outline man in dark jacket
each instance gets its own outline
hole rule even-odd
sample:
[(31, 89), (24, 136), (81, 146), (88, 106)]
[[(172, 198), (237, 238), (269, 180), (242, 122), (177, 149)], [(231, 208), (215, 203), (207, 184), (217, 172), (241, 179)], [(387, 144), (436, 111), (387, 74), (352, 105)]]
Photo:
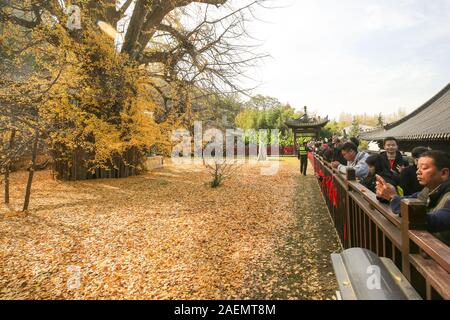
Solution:
[(342, 156), (342, 149), (343, 145), (340, 140), (338, 136), (333, 136), (332, 139), (332, 155), (331, 162), (335, 162), (336, 161), (343, 165), (345, 165), (347, 164), (347, 160)]
[(408, 196), (423, 190), (423, 186), (419, 182), (417, 178), (417, 166), (418, 160), (421, 155), (429, 150), (428, 148), (420, 146), (422, 147), (417, 147), (412, 150), (412, 156), (414, 160), (414, 164), (402, 170), (401, 174), (400, 172), (399, 184), (402, 189), (405, 196)]
[[(386, 165), (382, 158), (379, 154), (375, 154), (370, 156), (366, 159), (366, 162), (369, 167), (369, 174), (361, 183), (371, 191), (375, 193), (376, 191), (376, 176), (380, 176), (388, 183), (392, 185), (397, 188), (397, 184), (390, 169), (386, 167)], [(378, 198), (378, 200), (384, 203), (390, 203), (386, 199)]]
[(395, 174), (399, 175), (404, 168), (408, 166), (408, 162), (404, 160), (402, 155), (399, 150), (399, 145), (397, 139), (393, 137), (386, 137), (383, 142), (384, 149), (385, 151), (380, 154), (388, 166)]
[(450, 156), (446, 153), (442, 151), (428, 151), (421, 155), (418, 162), (417, 178), (420, 184), (424, 186), (423, 190), (410, 196), (402, 197), (397, 196), (395, 188), (391, 185), (385, 182), (381, 177), (377, 177), (377, 196), (390, 201), (391, 208), (396, 214), (400, 214), (400, 203), (402, 199), (418, 199), (424, 202), (427, 206), (427, 230), (432, 233), (438, 238), (450, 246)]

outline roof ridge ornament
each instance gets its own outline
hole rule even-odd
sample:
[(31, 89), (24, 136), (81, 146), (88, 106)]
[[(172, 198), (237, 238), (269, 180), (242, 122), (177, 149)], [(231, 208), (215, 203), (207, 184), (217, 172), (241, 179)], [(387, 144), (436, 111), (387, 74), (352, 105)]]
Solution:
[(304, 115), (299, 119), (303, 119), (304, 123), (308, 123), (315, 122), (314, 119), (310, 119), (309, 114), (308, 116), (307, 106), (304, 106)]

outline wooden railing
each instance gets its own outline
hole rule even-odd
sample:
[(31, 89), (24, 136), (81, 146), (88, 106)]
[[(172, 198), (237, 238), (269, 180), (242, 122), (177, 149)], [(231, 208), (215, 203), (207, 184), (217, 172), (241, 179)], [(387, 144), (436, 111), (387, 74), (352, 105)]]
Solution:
[(331, 167), (331, 165), (318, 156), (310, 154), (310, 159), (314, 167), (315, 174), (319, 179), (320, 187), (341, 242), (344, 248), (359, 247), (369, 249), (381, 257), (386, 257), (392, 259), (419, 294), (425, 299), (450, 299), (450, 247), (425, 230), (426, 206), (418, 200), (403, 200), (401, 204), (401, 218), (392, 212), (389, 206), (378, 201), (375, 194), (356, 181), (354, 170), (350, 170), (344, 175)]

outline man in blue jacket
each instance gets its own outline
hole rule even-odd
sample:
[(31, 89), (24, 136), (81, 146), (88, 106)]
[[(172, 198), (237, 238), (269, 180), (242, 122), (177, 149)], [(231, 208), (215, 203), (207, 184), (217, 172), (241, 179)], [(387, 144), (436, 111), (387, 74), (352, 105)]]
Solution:
[(348, 168), (354, 168), (356, 176), (360, 181), (366, 178), (369, 172), (369, 168), (365, 160), (370, 156), (366, 152), (362, 151), (358, 151), (357, 146), (351, 142), (348, 142), (343, 145), (341, 152), (342, 156), (344, 157), (347, 162), (347, 165), (342, 165), (339, 161), (335, 161), (331, 163), (332, 167), (339, 170), (339, 172), (345, 174)]
[(381, 177), (377, 177), (377, 196), (390, 201), (390, 206), (394, 213), (400, 214), (400, 203), (402, 199), (412, 198), (422, 200), (427, 206), (427, 230), (432, 233), (448, 245), (450, 245), (450, 157), (446, 152), (434, 150), (426, 152), (420, 156), (418, 163), (417, 178), (419, 182), (424, 188), (422, 191), (406, 197), (399, 197), (394, 187), (384, 181)]

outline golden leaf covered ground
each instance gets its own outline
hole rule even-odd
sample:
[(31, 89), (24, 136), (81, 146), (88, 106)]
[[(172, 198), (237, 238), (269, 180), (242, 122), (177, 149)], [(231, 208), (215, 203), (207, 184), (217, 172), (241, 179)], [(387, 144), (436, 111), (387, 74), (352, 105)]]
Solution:
[[(330, 254), (340, 248), (314, 176), (302, 177), (298, 174), (297, 161), (281, 161), (279, 172), (272, 176), (261, 176), (261, 168), (268, 164), (245, 165), (220, 188), (212, 189), (206, 184), (210, 179), (204, 167), (191, 165), (181, 167), (170, 165), (144, 175), (127, 179), (74, 182), (53, 181), (50, 171), (38, 172), (33, 187), (31, 210), (27, 215), (13, 213), (3, 205), (0, 210), (0, 299), (332, 299), (336, 286), (330, 263)], [(12, 174), (12, 208), (19, 209), (26, 177), (26, 172)]]

